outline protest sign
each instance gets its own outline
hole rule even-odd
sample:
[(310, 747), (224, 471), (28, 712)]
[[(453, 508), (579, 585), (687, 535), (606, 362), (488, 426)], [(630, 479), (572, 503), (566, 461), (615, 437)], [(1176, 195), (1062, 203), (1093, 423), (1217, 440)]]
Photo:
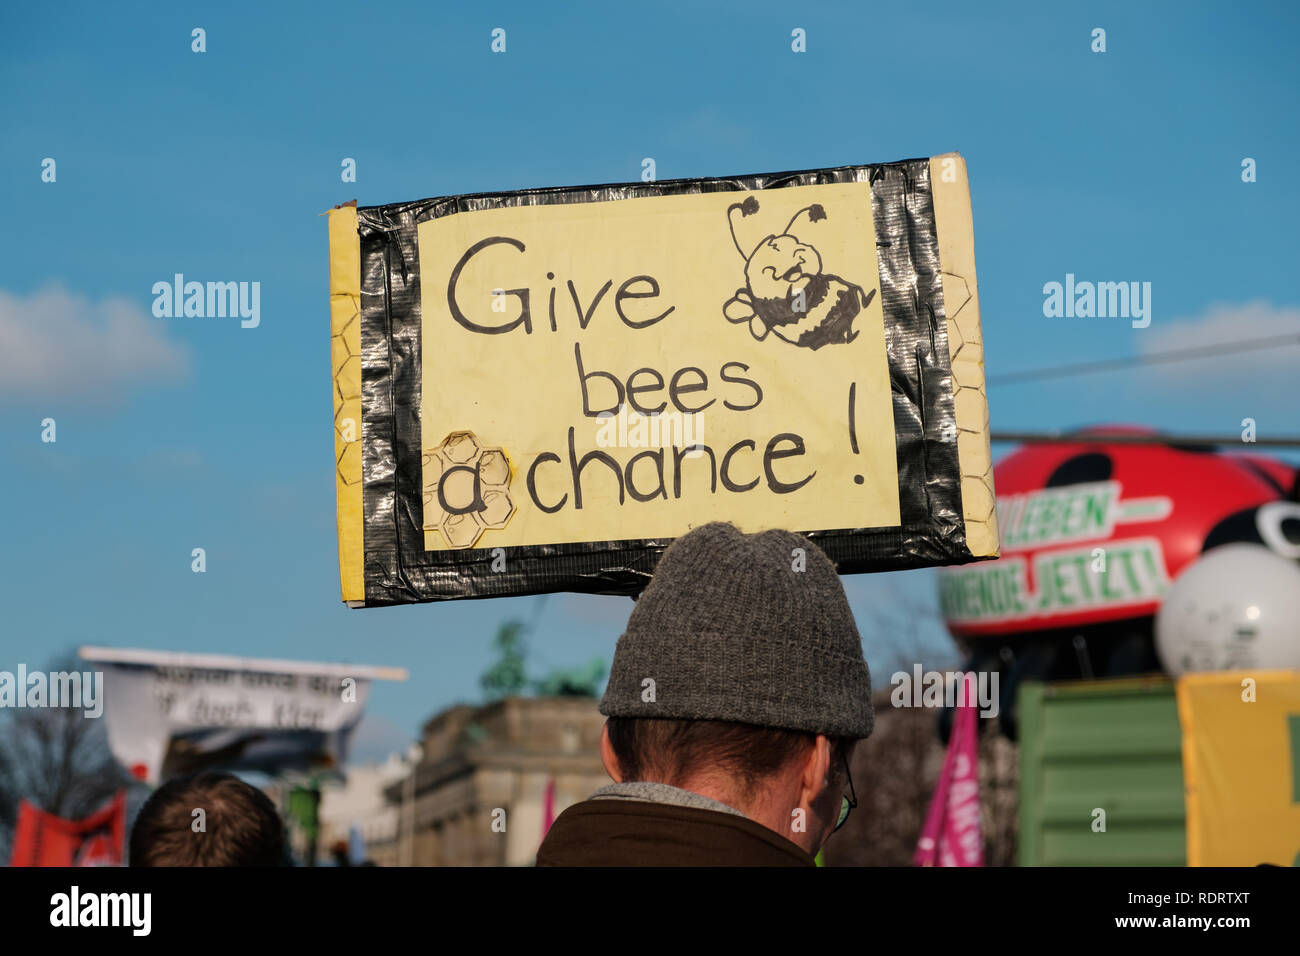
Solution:
[(270, 773), (340, 767), (345, 761), (350, 737), (365, 711), (372, 679), (406, 679), (406, 672), (400, 669), (256, 659), (214, 655), (92, 647), (82, 647), (79, 655), (104, 673), (108, 742), (115, 757), (136, 778), (155, 784), (167, 777), (206, 769), (257, 770)]
[(998, 554), (968, 187), (963, 159), (952, 154), (932, 159), (768, 175), (479, 194), (370, 207), (341, 206), (329, 214), (339, 545), (343, 600), (358, 606), (568, 590), (637, 594), (671, 539), (710, 520), (727, 520), (750, 532), (778, 526), (810, 535), (846, 573), (964, 562)]

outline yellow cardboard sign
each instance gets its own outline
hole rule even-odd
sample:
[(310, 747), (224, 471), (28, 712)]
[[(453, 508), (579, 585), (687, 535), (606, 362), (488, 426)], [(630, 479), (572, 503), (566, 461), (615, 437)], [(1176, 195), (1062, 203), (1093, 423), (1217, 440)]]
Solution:
[(964, 160), (952, 153), (926, 159), (771, 174), (453, 196), (330, 210), (331, 335), (341, 591), (345, 603), (363, 606), (567, 590), (636, 594), (670, 540), (710, 520), (732, 521), (748, 532), (777, 527), (812, 533), (844, 574), (995, 557), (998, 543), (969, 187)]
[(1186, 792), (1188, 864), (1198, 866), (1300, 865), (1300, 671), (1235, 672), (1191, 674), (1178, 679), (1176, 689), (1183, 740), (1183, 761)]
[(431, 219), (418, 224), (423, 362), (422, 418), (425, 547), (429, 550), (674, 537), (724, 511), (745, 531), (777, 526), (805, 530), (898, 526), (900, 516), (894, 423), (869, 184), (856, 182), (793, 187), (749, 194), (722, 192), (558, 205), (524, 205)]

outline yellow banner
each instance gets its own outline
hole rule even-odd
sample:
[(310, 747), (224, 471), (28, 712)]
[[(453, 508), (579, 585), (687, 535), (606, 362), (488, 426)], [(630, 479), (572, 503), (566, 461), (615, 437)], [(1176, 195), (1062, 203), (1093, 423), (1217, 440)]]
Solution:
[(1183, 741), (1183, 761), (1186, 792), (1188, 864), (1198, 866), (1300, 865), (1300, 671), (1238, 672), (1191, 674), (1179, 679), (1176, 686)]
[(506, 207), (426, 220), (418, 226), (422, 315), (422, 472), (426, 550), (674, 537), (725, 512), (747, 531), (776, 527), (810, 530), (900, 525), (897, 454), (870, 185), (854, 182), (741, 193), (731, 191), (601, 202)]

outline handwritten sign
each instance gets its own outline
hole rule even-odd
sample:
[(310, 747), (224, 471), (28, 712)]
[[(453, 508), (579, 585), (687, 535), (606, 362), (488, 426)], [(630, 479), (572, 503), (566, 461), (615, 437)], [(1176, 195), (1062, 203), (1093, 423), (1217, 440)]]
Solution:
[(363, 605), (562, 590), (636, 593), (667, 543), (697, 524), (727, 519), (749, 532), (780, 526), (812, 535), (845, 572), (968, 561), (997, 554), (968, 193), (960, 156), (768, 176), (501, 193), (332, 211), (330, 224), (340, 545), (344, 600)]

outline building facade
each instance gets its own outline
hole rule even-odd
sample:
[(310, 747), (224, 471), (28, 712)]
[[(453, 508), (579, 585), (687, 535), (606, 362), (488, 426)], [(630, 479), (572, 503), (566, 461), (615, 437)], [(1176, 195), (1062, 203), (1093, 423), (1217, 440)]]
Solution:
[(349, 767), (345, 785), (322, 787), (319, 811), (319, 828), (318, 853), (326, 860), (333, 847), (340, 842), (350, 845), (354, 830), (358, 831), (364, 845), (366, 858), (379, 865), (392, 865), (396, 863), (396, 846), (399, 829), (399, 808), (386, 801), (387, 788), (408, 776), (411, 765), (401, 755), (391, 754), (385, 763)]
[(393, 847), (374, 846), (376, 862), (423, 866), (507, 866), (532, 864), (542, 837), (547, 789), (553, 787), (553, 815), (610, 782), (601, 764), (599, 742), (604, 720), (593, 697), (509, 697), (483, 706), (458, 705), (435, 716), (423, 727), (422, 756), (410, 774), (386, 787), (385, 798), (396, 811), (398, 831)]

